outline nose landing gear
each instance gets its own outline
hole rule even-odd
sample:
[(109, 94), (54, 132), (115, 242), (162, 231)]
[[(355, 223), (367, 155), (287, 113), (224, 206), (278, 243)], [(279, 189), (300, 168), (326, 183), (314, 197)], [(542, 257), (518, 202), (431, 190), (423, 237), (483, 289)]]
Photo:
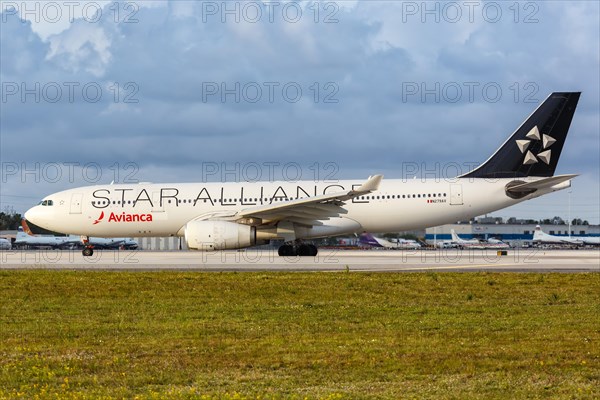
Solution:
[(93, 247), (89, 242), (89, 237), (85, 236), (81, 236), (81, 240), (84, 246), (83, 251), (82, 249), (82, 254), (84, 257), (88, 257), (93, 255)]

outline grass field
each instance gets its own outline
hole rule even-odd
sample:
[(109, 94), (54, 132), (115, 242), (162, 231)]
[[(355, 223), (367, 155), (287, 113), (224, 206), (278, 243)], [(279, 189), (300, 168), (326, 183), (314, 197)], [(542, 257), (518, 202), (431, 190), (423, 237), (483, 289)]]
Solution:
[(253, 399), (430, 398), (459, 399), (530, 398), (600, 398), (600, 274), (436, 273), (374, 274), (352, 273), (217, 273), (0, 271), (0, 398), (151, 398)]

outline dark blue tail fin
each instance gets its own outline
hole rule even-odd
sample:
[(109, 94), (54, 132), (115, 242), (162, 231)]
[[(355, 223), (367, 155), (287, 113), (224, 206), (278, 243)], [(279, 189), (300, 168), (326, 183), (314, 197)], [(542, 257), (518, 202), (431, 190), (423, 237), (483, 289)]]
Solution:
[(471, 172), (462, 176), (472, 178), (511, 178), (531, 176), (548, 177), (553, 176), (576, 108), (581, 92), (555, 92), (550, 95), (494, 154), (483, 164)]

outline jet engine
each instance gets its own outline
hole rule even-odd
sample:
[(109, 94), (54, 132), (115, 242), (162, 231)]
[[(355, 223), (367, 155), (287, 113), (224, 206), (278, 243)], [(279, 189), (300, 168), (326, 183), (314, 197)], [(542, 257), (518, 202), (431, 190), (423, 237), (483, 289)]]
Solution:
[(252, 246), (256, 244), (256, 228), (252, 226), (239, 224), (234, 222), (222, 221), (190, 221), (185, 228), (185, 240), (188, 248), (196, 250), (216, 250), (237, 249)]

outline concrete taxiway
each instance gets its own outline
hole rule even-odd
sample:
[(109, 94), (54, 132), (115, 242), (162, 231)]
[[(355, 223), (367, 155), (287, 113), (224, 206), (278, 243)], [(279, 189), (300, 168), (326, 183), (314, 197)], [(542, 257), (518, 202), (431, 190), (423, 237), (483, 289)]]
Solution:
[(404, 251), (383, 250), (351, 251), (332, 249), (320, 249), (318, 257), (279, 257), (275, 250), (256, 250), (209, 252), (175, 251), (165, 252), (143, 251), (96, 251), (92, 257), (83, 257), (80, 251), (34, 250), (25, 251), (13, 250), (0, 252), (0, 269), (55, 269), (78, 270), (186, 270), (209, 271), (347, 271), (386, 272), (439, 271), (477, 271), (600, 272), (600, 249), (586, 250), (562, 250), (518, 249), (508, 250), (508, 255), (500, 256), (493, 250), (458, 250), (454, 249), (431, 251), (410, 250)]

